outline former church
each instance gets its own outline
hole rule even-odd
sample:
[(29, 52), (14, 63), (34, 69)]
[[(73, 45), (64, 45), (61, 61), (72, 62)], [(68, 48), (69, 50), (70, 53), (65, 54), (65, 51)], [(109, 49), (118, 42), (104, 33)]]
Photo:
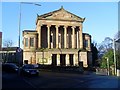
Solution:
[(36, 24), (36, 28), (33, 32), (33, 30), (24, 30), (23, 33), (23, 60), (28, 60), (28, 63), (36, 64), (35, 63), (52, 65), (59, 66), (78, 66), (80, 61), (82, 64), (83, 62), (83, 67), (86, 67), (91, 66), (92, 62), (91, 43), (91, 35), (87, 34), (88, 33), (83, 33), (83, 25), (82, 25), (85, 19), (78, 16), (69, 12), (62, 7), (58, 10), (56, 10), (42, 15), (38, 15), (37, 17)]

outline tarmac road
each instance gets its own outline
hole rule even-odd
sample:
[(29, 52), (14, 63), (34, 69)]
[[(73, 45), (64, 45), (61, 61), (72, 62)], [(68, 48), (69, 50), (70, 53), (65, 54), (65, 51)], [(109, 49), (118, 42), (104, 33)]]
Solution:
[(111, 88), (115, 89), (113, 88), (118, 88), (119, 82), (120, 84), (120, 79), (118, 77), (112, 76), (106, 76), (98, 75), (91, 73), (83, 74), (67, 73), (51, 72), (41, 71), (39, 76), (37, 77), (22, 77), (17, 74), (15, 74), (3, 73), (2, 78), (2, 86), (3, 90), (6, 88), (34, 88), (32, 89), (38, 88), (36, 89), (41, 88)]

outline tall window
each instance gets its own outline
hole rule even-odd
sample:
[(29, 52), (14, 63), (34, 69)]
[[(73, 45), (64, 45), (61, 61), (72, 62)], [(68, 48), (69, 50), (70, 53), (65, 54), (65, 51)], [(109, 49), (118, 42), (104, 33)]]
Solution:
[(25, 38), (25, 47), (28, 47), (28, 38)]
[(34, 47), (34, 38), (30, 38), (30, 47)]
[(85, 47), (88, 47), (88, 40), (85, 40)]

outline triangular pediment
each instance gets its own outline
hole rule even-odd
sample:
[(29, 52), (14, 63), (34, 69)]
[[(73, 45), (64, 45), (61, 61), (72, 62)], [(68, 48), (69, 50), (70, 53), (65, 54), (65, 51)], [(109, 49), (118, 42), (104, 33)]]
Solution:
[(60, 20), (67, 20), (78, 21), (83, 22), (85, 18), (82, 18), (65, 10), (62, 6), (60, 9), (52, 12), (48, 13), (38, 16), (38, 19), (47, 19)]

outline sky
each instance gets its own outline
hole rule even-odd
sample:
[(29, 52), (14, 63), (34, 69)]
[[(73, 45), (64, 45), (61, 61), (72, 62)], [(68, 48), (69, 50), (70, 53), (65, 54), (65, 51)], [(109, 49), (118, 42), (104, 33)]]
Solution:
[[(118, 3), (116, 2), (34, 2), (32, 3), (37, 3), (41, 5), (42, 6), (36, 6), (32, 4), (22, 4), (21, 7), (21, 27), (20, 25), (21, 31), (21, 49), (22, 47), (22, 31), (26, 29), (35, 30), (36, 26), (36, 20), (37, 14), (41, 15), (52, 11), (57, 10), (63, 6), (65, 10), (66, 10), (80, 17), (84, 18), (84, 17), (86, 18), (83, 24), (83, 32), (85, 33), (89, 33), (92, 37), (92, 41), (94, 41), (98, 43), (98, 44), (102, 42), (103, 41), (105, 37), (109, 37), (113, 38), (116, 33), (117, 33), (118, 29)], [(2, 2), (0, 5), (2, 5), (2, 13), (0, 17), (2, 17), (2, 22), (0, 26), (0, 31), (2, 31), (3, 35), (3, 44), (5, 40), (12, 40), (14, 44), (13, 46), (18, 46), (18, 38), (19, 22), (20, 8), (19, 10), (20, 3), (18, 2)]]

